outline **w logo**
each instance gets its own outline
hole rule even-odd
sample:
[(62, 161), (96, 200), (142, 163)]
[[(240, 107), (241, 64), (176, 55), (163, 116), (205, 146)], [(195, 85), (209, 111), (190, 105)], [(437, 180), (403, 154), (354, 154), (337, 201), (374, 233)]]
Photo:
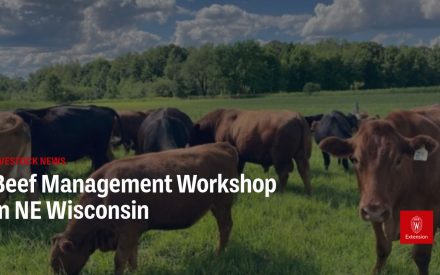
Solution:
[(411, 228), (414, 233), (417, 234), (421, 232), (423, 226), (423, 222), (422, 218), (418, 216), (414, 216), (411, 220)]
[(433, 244), (434, 228), (434, 214), (433, 210), (400, 210), (400, 244)]

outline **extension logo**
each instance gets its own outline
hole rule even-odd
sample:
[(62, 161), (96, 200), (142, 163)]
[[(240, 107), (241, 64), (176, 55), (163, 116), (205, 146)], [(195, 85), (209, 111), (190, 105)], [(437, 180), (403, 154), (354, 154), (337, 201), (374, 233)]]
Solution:
[(411, 228), (414, 234), (419, 234), (421, 232), (423, 225), (423, 220), (418, 216), (414, 216), (411, 220)]
[(400, 244), (433, 244), (433, 210), (408, 211), (402, 210), (400, 213)]

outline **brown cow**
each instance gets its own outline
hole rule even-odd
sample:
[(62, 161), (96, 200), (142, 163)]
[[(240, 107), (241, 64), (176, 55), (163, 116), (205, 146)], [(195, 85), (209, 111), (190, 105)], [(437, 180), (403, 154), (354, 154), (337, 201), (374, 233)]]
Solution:
[[(27, 124), (18, 116), (12, 113), (6, 112), (0, 112), (0, 157), (8, 157), (31, 158), (31, 147), (30, 130)], [(24, 178), (29, 178), (31, 174), (30, 165), (28, 164), (19, 164), (15, 165), (0, 165), (0, 174), (6, 178), (4, 179), (11, 178), (17, 179)], [(0, 204), (2, 204), (8, 199), (8, 193), (2, 193), (0, 196)], [(32, 200), (38, 198), (38, 194), (28, 194), (28, 199)]]
[(299, 113), (288, 111), (246, 111), (234, 109), (218, 109), (202, 117), (195, 125), (192, 138), (190, 145), (195, 145), (204, 143), (225, 141), (235, 146), (239, 152), (240, 160), (238, 170), (240, 174), (243, 170), (246, 162), (252, 162), (262, 165), (265, 171), (273, 164), (279, 177), (280, 187), (281, 191), (284, 190), (288, 180), (289, 172), (293, 171), (293, 166), (292, 159), (295, 160), (307, 194), (311, 194), (311, 188), (309, 172), (309, 161), (312, 146), (310, 129), (306, 121)]
[(228, 241), (232, 225), (231, 209), (234, 196), (230, 193), (179, 193), (177, 184), (176, 175), (196, 175), (201, 178), (214, 179), (220, 174), (229, 179), (237, 177), (238, 154), (234, 148), (226, 143), (217, 143), (189, 148), (170, 150), (158, 153), (145, 154), (111, 162), (94, 172), (90, 177), (94, 179), (110, 179), (114, 178), (125, 179), (163, 178), (168, 174), (173, 180), (170, 186), (174, 193), (110, 193), (106, 198), (102, 199), (95, 194), (81, 194), (79, 205), (130, 205), (132, 200), (136, 200), (137, 204), (149, 206), (149, 219), (135, 220), (70, 220), (64, 232), (54, 236), (51, 255), (51, 266), (56, 273), (65, 272), (69, 274), (76, 274), (82, 269), (91, 254), (97, 249), (103, 251), (116, 250), (115, 261), (115, 274), (122, 274), (128, 261), (131, 268), (135, 268), (138, 241), (142, 233), (151, 229), (167, 230), (188, 228), (196, 222), (210, 209), (217, 221), (220, 233), (218, 252), (224, 250)]
[[(120, 118), (122, 129), (126, 139), (130, 144), (130, 148), (125, 149), (131, 149), (135, 151), (137, 150), (138, 140), (138, 130), (140, 126), (144, 120), (153, 110), (149, 110), (145, 111), (127, 111), (117, 112)], [(118, 138), (116, 139), (121, 139), (120, 128), (115, 122), (112, 135), (113, 139)]]
[[(437, 148), (440, 140), (440, 107), (427, 107), (425, 108), (418, 108), (413, 111), (399, 111), (391, 113), (384, 119), (373, 120), (363, 124), (357, 134), (349, 140), (344, 140), (333, 137), (327, 138), (320, 143), (321, 149), (339, 157), (349, 157), (353, 160), (359, 188), (361, 195), (359, 206), (360, 216), (365, 220), (371, 222), (376, 236), (376, 242), (377, 260), (373, 272), (376, 273), (381, 271), (391, 251), (393, 240), (399, 239), (400, 210), (434, 210), (434, 232), (440, 223), (440, 152)], [(420, 274), (428, 274), (428, 267), (431, 255), (432, 245), (413, 245), (413, 258), (418, 267)], [(427, 149), (429, 155), (427, 161), (413, 160), (414, 152), (423, 146)]]

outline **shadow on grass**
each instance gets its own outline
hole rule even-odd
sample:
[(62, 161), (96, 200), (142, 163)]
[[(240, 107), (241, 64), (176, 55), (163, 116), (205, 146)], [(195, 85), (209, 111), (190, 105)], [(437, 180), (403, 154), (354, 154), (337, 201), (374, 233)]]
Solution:
[(208, 274), (212, 275), (217, 274), (306, 274), (314, 275), (320, 273), (314, 262), (313, 258), (307, 258), (307, 263), (302, 259), (295, 258), (276, 251), (276, 253), (270, 249), (263, 251), (254, 251), (243, 245), (231, 241), (225, 253), (217, 257), (214, 252), (209, 252), (199, 256), (191, 257), (186, 257), (183, 269), (177, 270), (170, 265), (159, 265), (151, 264), (139, 267), (136, 274)]

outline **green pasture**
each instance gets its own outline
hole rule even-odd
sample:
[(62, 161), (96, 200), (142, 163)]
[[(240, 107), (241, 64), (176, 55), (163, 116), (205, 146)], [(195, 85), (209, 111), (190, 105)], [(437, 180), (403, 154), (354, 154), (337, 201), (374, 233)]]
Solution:
[[(210, 213), (194, 226), (186, 230), (165, 232), (153, 231), (144, 234), (140, 243), (139, 268), (133, 274), (342, 274), (369, 274), (375, 262), (375, 246), (373, 232), (370, 226), (359, 218), (357, 207), (359, 197), (354, 173), (344, 173), (333, 158), (329, 172), (324, 171), (321, 154), (315, 145), (311, 160), (311, 170), (313, 193), (312, 197), (307, 197), (297, 172), (292, 173), (285, 194), (277, 193), (266, 199), (262, 194), (249, 194), (237, 196), (233, 212), (234, 225), (228, 249), (223, 255), (216, 257), (214, 252), (217, 244), (217, 227)], [(322, 92), (310, 96), (302, 94), (277, 94), (245, 99), (231, 99), (223, 98), (182, 100), (178, 99), (148, 98), (136, 100), (97, 101), (92, 104), (114, 107), (118, 110), (141, 110), (169, 106), (180, 108), (195, 120), (214, 108), (283, 109), (295, 110), (308, 115), (330, 111), (336, 109), (348, 112), (353, 110), (355, 102), (359, 103), (361, 110), (383, 116), (391, 111), (440, 102), (440, 90), (407, 89), (360, 92)], [(45, 219), (37, 221), (11, 219), (0, 221), (0, 274), (49, 274), (50, 240), (52, 235), (63, 230), (67, 221), (54, 221)], [(416, 267), (410, 256), (411, 246), (401, 245), (396, 241), (384, 274), (416, 274)], [(113, 274), (113, 253), (95, 252), (86, 266), (82, 274)], [(51, 171), (70, 177), (86, 177), (90, 171), (90, 162), (85, 160)], [(52, 105), (46, 102), (0, 102), (0, 110), (11, 110), (17, 108), (35, 108)], [(267, 175), (260, 166), (247, 164), (245, 174), (250, 177), (277, 177), (272, 168)], [(440, 274), (440, 249), (435, 245), (430, 266), (431, 274)], [(47, 200), (74, 198), (51, 195), (43, 198)], [(16, 196), (8, 202), (12, 207), (15, 199), (23, 199)], [(117, 157), (124, 157), (124, 153), (118, 150)]]

